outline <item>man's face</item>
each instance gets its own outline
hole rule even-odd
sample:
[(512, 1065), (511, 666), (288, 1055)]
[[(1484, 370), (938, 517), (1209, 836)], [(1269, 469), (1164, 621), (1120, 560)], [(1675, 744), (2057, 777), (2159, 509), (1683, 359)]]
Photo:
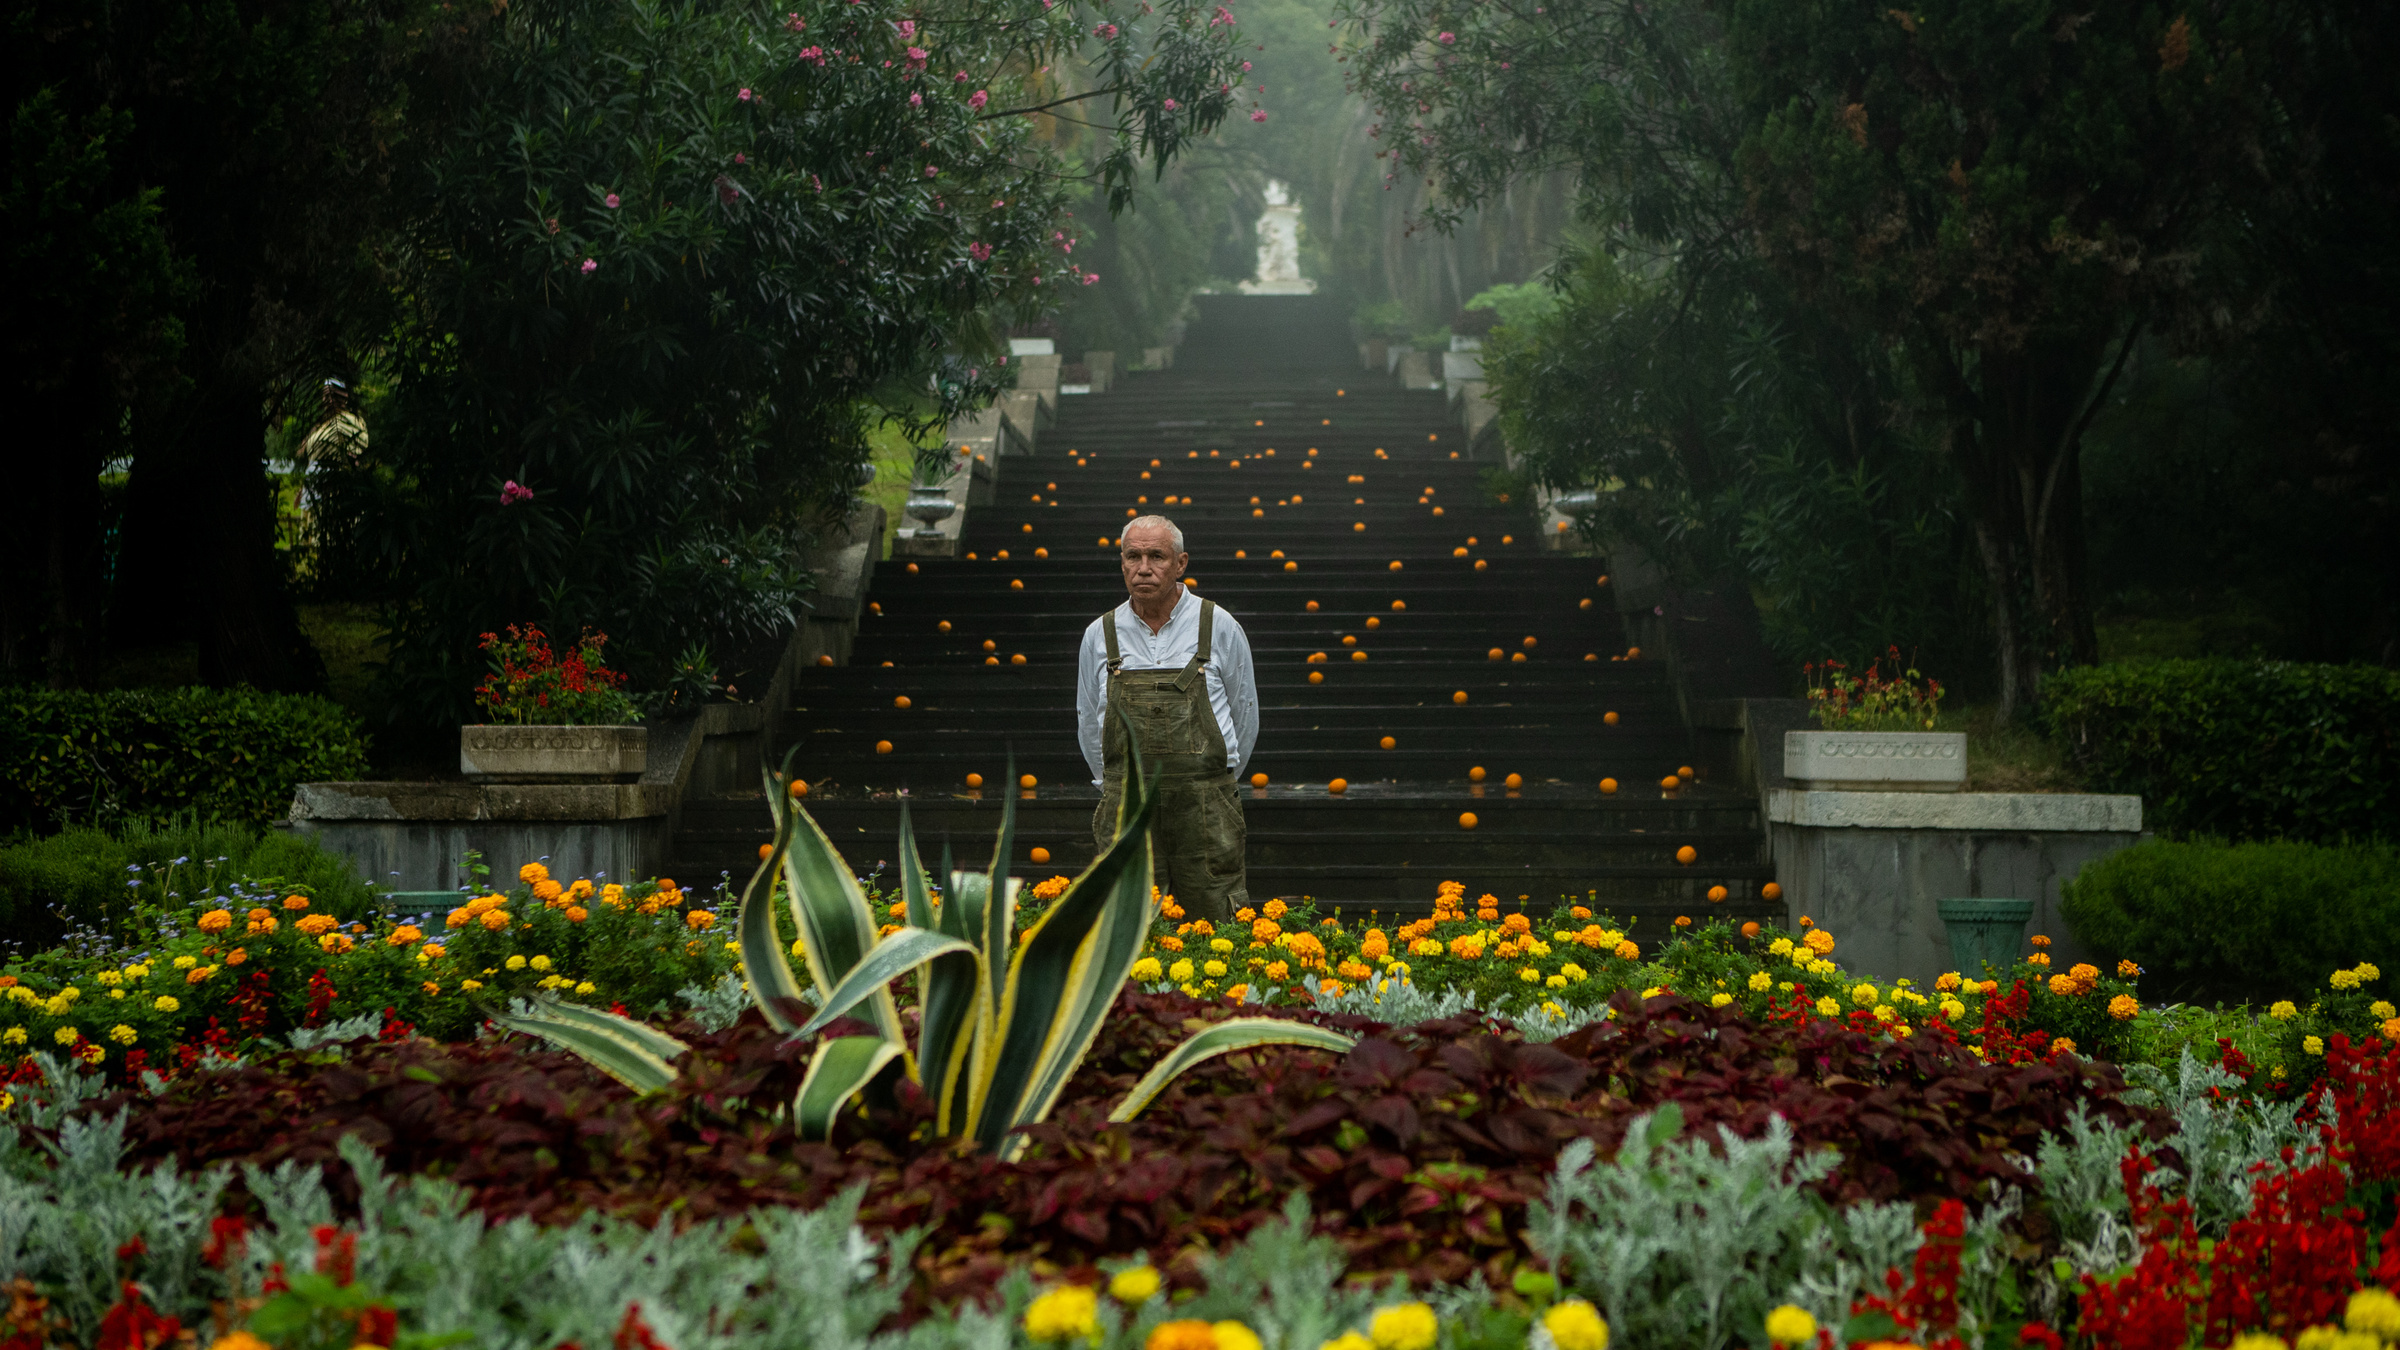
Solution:
[(1135, 526), (1121, 537), (1122, 570), (1128, 592), (1135, 600), (1146, 603), (1155, 602), (1179, 585), (1188, 563), (1188, 554), (1175, 551), (1172, 537), (1165, 529), (1155, 526)]

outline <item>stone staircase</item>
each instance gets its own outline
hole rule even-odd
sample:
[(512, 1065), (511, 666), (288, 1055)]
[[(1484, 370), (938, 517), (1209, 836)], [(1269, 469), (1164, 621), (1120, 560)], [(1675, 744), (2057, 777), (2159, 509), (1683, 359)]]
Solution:
[[(1018, 792), (1017, 875), (1073, 873), (1090, 861), (1094, 790), (1074, 737), (1074, 654), (1084, 626), (1123, 597), (1112, 540), (1131, 513), (1166, 513), (1185, 530), (1196, 590), (1241, 618), (1254, 646), (1262, 707), (1256, 789), (1246, 786), (1251, 891), (1387, 913), (1427, 910), (1441, 880), (1541, 906), (1568, 894), (1622, 917), (1781, 916), (1757, 891), (1770, 876), (1756, 796), (1710, 779), (1665, 661), (1631, 658), (1602, 561), (1541, 550), (1525, 505), (1491, 502), (1439, 392), (1406, 392), (1381, 372), (1359, 372), (1339, 310), (1316, 298), (1208, 297), (1173, 370), (1124, 375), (1110, 394), (1065, 398), (1037, 453), (1001, 459), (995, 501), (970, 513), (957, 558), (881, 562), (849, 664), (801, 671), (782, 718), (786, 743), (756, 747), (776, 763), (795, 739), (811, 812), (862, 874), (893, 854), (900, 793), (908, 793), (921, 847), (983, 862), (998, 821), (1010, 763), (1037, 785)], [(769, 830), (756, 784), (722, 775), (686, 797), (672, 867), (689, 885), (749, 871)], [(1689, 765), (1703, 775), (1670, 794), (1660, 780)]]

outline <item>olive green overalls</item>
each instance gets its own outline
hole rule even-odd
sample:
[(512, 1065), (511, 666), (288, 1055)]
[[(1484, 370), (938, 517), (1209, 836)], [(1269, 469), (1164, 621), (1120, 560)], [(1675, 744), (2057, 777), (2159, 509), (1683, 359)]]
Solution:
[(1223, 923), (1248, 902), (1245, 874), (1246, 830), (1225, 742), (1210, 703), (1203, 669), (1213, 651), (1214, 601), (1201, 601), (1197, 652), (1182, 670), (1123, 671), (1113, 610), (1105, 619), (1108, 708), (1104, 731), (1103, 794), (1093, 822), (1096, 845), (1103, 853), (1114, 840), (1127, 760), (1124, 725), (1129, 720), (1139, 738), (1145, 770), (1159, 775), (1159, 801), (1152, 825), (1155, 884), (1194, 917)]

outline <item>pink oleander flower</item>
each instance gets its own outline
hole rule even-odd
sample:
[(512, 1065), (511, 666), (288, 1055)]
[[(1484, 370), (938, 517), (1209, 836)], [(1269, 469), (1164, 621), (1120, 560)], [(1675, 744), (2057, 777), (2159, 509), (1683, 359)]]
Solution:
[(1235, 22), (1234, 16), (1229, 9), (1223, 5), (1218, 5), (1214, 16), (1209, 23), (1210, 28), (1221, 26), (1232, 26)]
[(787, 30), (796, 34), (804, 32), (806, 28), (806, 22), (795, 12), (788, 14), (785, 26)]
[(968, 98), (967, 103), (971, 110), (981, 110), (988, 103), (988, 91), (979, 89)]
[(1100, 278), (1096, 273), (1085, 273), (1082, 278), (1082, 284), (1089, 286), (1097, 283)]
[(991, 256), (993, 251), (989, 244), (981, 241), (974, 241), (968, 247), (968, 251), (971, 257), (980, 262), (988, 260)]
[(1164, 101), (1163, 107), (1167, 111), (1176, 111), (1179, 105), (1175, 99), (1169, 98)]
[(1245, 73), (1249, 73), (1253, 68), (1252, 63), (1246, 61), (1242, 63), (1241, 69)]
[(938, 166), (927, 164), (923, 171), (923, 176), (928, 179), (936, 177), (939, 173)]
[(921, 93), (912, 93), (909, 97), (909, 101), (912, 107), (921, 107), (923, 102), (923, 97)]
[(610, 209), (617, 209), (621, 204), (621, 200), (618, 194), (610, 193), (604, 197), (604, 205)]
[(745, 153), (737, 152), (734, 156), (734, 163), (738, 166), (746, 166), (747, 162), (747, 158)]
[(1437, 40), (1444, 45), (1454, 45), (1455, 41), (1455, 33), (1445, 31), (1438, 35)]
[(579, 270), (587, 276), (597, 270), (598, 263), (593, 259), (588, 257), (582, 262)]
[(737, 94), (737, 100), (746, 102), (753, 100), (753, 93), (750, 88), (744, 87), (739, 90)]
[(1254, 110), (1250, 116), (1250, 120), (1256, 123), (1265, 123), (1268, 119), (1268, 114), (1263, 110)]
[(968, 73), (962, 70), (954, 74), (954, 83), (964, 83), (968, 81)]
[(504, 507), (533, 499), (534, 495), (532, 490), (521, 485), (512, 479), (504, 483), (500, 496), (500, 502)]
[(906, 50), (906, 56), (911, 65), (921, 68), (929, 58), (929, 53), (924, 49), (912, 46)]
[(914, 20), (902, 20), (897, 25), (897, 32), (903, 40), (913, 39), (915, 35), (917, 26)]
[(821, 47), (813, 45), (803, 49), (798, 54), (799, 60), (810, 61), (821, 66), (826, 65), (826, 55)]
[(1102, 23), (1092, 30), (1095, 36), (1099, 36), (1106, 40), (1114, 40), (1118, 35), (1118, 27), (1111, 23)]

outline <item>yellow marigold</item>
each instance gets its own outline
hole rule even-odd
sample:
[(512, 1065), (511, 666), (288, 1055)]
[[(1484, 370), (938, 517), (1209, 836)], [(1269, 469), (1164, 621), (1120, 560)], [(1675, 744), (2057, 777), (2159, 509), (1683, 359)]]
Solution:
[(1152, 1330), (1145, 1343), (1145, 1350), (1219, 1350), (1215, 1330), (1209, 1322), (1187, 1319), (1163, 1323)]
[(2048, 984), (2050, 990), (2055, 996), (2070, 997), (2080, 992), (2078, 984), (2071, 976), (2061, 974), (2050, 977)]
[(1588, 972), (1578, 964), (1569, 961), (1561, 966), (1559, 974), (1571, 983), (1579, 983), (1588, 978)]
[(1831, 997), (1821, 997), (1816, 1004), (1816, 1008), (1820, 1015), (1826, 1017), (1837, 1017), (1842, 1013), (1841, 1005)]
[(1120, 1302), (1131, 1305), (1138, 1305), (1157, 1295), (1162, 1286), (1162, 1279), (1157, 1270), (1145, 1264), (1127, 1268), (1112, 1276), (1107, 1286), (1109, 1295)]
[(1966, 1005), (1962, 1002), (1953, 999), (1943, 1001), (1939, 1006), (1939, 1011), (1942, 1017), (1950, 1021), (1955, 1022), (1963, 1018), (1967, 1010)]
[(1767, 949), (1770, 954), (1780, 956), (1788, 954), (1793, 950), (1794, 944), (1788, 936), (1778, 936), (1769, 945)]
[(1769, 974), (1762, 970), (1752, 974), (1747, 981), (1747, 987), (1751, 990), (1757, 992), (1765, 992), (1771, 989), (1774, 982)]
[(1163, 972), (1161, 964), (1157, 958), (1146, 956), (1135, 960), (1129, 972), (1131, 979), (1147, 983), (1158, 982)]
[(1595, 1307), (1587, 1301), (1574, 1299), (1559, 1303), (1545, 1312), (1540, 1320), (1556, 1350), (1607, 1350), (1610, 1329)]
[(402, 924), (396, 927), (385, 939), (387, 945), (401, 947), (409, 945), (422, 939), (424, 935), (421, 929), (413, 925)]
[(2077, 1052), (2078, 1048), (2076, 1042), (2070, 1038), (2064, 1037), (2058, 1037), (2053, 1040), (2050, 1049), (2050, 1054), (2072, 1054)]
[(2334, 971), (2329, 978), (2330, 986), (2338, 990), (2346, 990), (2358, 987), (2360, 980), (2355, 970), (2344, 969)]
[(481, 915), (478, 921), (489, 931), (497, 932), (506, 930), (511, 921), (511, 917), (507, 911), (500, 909), (494, 909)]
[(155, 998), (153, 1006), (156, 1011), (171, 1013), (179, 1010), (180, 1006), (179, 1000), (170, 995), (162, 995)]
[(600, 898), (604, 903), (616, 908), (623, 908), (626, 904), (624, 887), (617, 883), (608, 883), (600, 888)]
[(310, 902), (308, 897), (298, 894), (288, 894), (281, 903), (282, 908), (287, 911), (302, 911), (310, 908)]
[(1887, 1023), (1892, 1021), (1896, 1015), (1896, 1011), (1891, 1005), (1877, 1005), (1872, 1010), (1872, 1014), (1877, 1021)]
[(1619, 958), (1630, 961), (1640, 959), (1641, 951), (1638, 944), (1629, 939), (1618, 942), (1614, 949), (1614, 954)]
[(2373, 1336), (2385, 1341), (2400, 1340), (2400, 1299), (2384, 1289), (2368, 1288), (2354, 1293), (2348, 1301), (2344, 1321), (2347, 1330)]
[(597, 992), (597, 985), (590, 981), (582, 981), (575, 984), (573, 992), (580, 996), (588, 996)]
[(2131, 1020), (2137, 1016), (2140, 1010), (2140, 1004), (2132, 996), (2120, 994), (2112, 998), (2108, 1006), (2109, 1015), (2118, 1020)]
[(1828, 955), (1836, 946), (1835, 940), (1828, 930), (1821, 928), (1812, 928), (1802, 939), (1803, 944), (1820, 956)]
[(2390, 1002), (2382, 1000), (2377, 1000), (2370, 1004), (2369, 1011), (2370, 1015), (2378, 1019), (2388, 1019), (2400, 1014)]
[(1204, 962), (1201, 968), (1203, 973), (1211, 979), (1220, 978), (1226, 975), (1229, 968), (1222, 960), (1211, 959)]
[(105, 1047), (96, 1042), (87, 1042), (74, 1052), (75, 1057), (87, 1064), (97, 1065), (105, 1061), (107, 1053)]
[(339, 921), (331, 915), (321, 914), (310, 914), (297, 921), (296, 926), (298, 930), (313, 937), (331, 930), (339, 925)]
[(175, 969), (188, 970), (197, 964), (197, 958), (187, 955), (175, 957), (172, 963)]
[(1880, 1000), (1880, 993), (1875, 985), (1861, 982), (1849, 991), (1852, 1002), (1861, 1007), (1871, 1007)]
[(1374, 1350), (1373, 1343), (1363, 1335), (1355, 1331), (1346, 1331), (1340, 1336), (1321, 1343), (1317, 1350)]
[(1538, 969), (1531, 967), (1522, 967), (1517, 973), (1521, 982), (1531, 984), (1540, 983), (1542, 976)]
[(21, 1045), (27, 1043), (28, 1037), (26, 1029), (21, 1026), (10, 1026), (0, 1033), (0, 1041), (13, 1045)]
[(1720, 991), (1711, 996), (1711, 1004), (1715, 1007), (1724, 1007), (1734, 1002), (1734, 994)]
[(2380, 969), (2371, 962), (2362, 962), (2353, 969), (2363, 982), (2374, 982), (2380, 978)]
[(461, 982), (460, 987), (463, 992), (475, 992), (485, 987), (481, 981), (473, 979), (466, 979)]
[(538, 861), (526, 864), (519, 869), (518, 875), (521, 882), (531, 885), (547, 878), (549, 874), (545, 866)]
[(1430, 1306), (1422, 1302), (1410, 1302), (1379, 1308), (1371, 1318), (1368, 1335), (1378, 1350), (1431, 1350), (1438, 1338), (1438, 1318)]
[(2281, 1338), (2270, 1333), (2254, 1332), (2236, 1336), (2229, 1344), (2228, 1350), (2289, 1350), (2285, 1341)]
[(1421, 957), (1441, 955), (1445, 949), (1443, 943), (1438, 939), (1427, 937), (1420, 937), (1411, 942), (1408, 949), (1409, 955)]
[(120, 1023), (110, 1029), (108, 1033), (109, 1037), (121, 1044), (131, 1045), (140, 1036), (137, 1030), (129, 1025)]
[(1188, 959), (1180, 959), (1168, 967), (1168, 977), (1178, 984), (1187, 983), (1193, 978), (1196, 968), (1193, 962)]
[(75, 1026), (62, 1026), (54, 1031), (54, 1041), (63, 1046), (72, 1046), (80, 1037), (80, 1031)]
[(1224, 938), (1213, 938), (1209, 944), (1209, 949), (1213, 952), (1220, 954), (1228, 954), (1235, 950), (1235, 945), (1232, 940)]
[(2286, 1021), (2293, 1019), (2298, 1015), (2298, 1010), (2295, 1004), (2288, 1000), (2281, 1000), (2272, 1004), (2267, 1012), (2270, 1017), (2277, 1020)]
[(588, 911), (585, 907), (578, 905), (570, 905), (564, 911), (565, 916), (571, 923), (582, 924), (588, 917)]
[(1770, 1341), (1779, 1345), (1797, 1345), (1813, 1340), (1819, 1331), (1816, 1319), (1806, 1310), (1791, 1304), (1784, 1304), (1767, 1313), (1764, 1329)]
[(2313, 1035), (2305, 1036), (2302, 1045), (2304, 1052), (2313, 1056), (2321, 1056), (2324, 1052), (2324, 1042), (2320, 1037)]

